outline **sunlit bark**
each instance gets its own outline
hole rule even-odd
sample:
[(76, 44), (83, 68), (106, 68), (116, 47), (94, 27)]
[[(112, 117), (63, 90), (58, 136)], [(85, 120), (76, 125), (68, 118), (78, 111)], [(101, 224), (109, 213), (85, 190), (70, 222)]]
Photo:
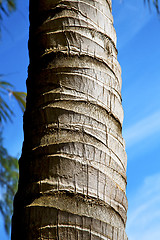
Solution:
[(20, 160), (20, 173), (19, 188), (14, 203), (14, 211), (12, 227), (12, 240), (21, 239), (25, 240), (44, 239), (78, 239), (90, 240), (97, 239), (126, 240), (125, 227), (126, 220), (127, 202), (125, 190), (126, 186), (126, 164), (127, 160), (121, 131), (123, 118), (123, 111), (121, 103), (121, 70), (117, 60), (116, 35), (113, 25), (110, 0), (74, 0), (30, 0), (30, 30), (29, 47), (30, 61), (27, 84), (28, 93), (26, 111), (24, 117), (24, 142), (22, 156)]

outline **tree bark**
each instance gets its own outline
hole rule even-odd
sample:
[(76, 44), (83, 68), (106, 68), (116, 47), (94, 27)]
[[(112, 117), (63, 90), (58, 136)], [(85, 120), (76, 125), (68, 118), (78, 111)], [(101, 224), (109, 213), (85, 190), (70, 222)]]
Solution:
[(47, 239), (98, 240), (127, 240), (125, 230), (127, 206), (126, 192), (126, 157), (124, 141), (121, 134), (123, 118), (123, 111), (121, 103), (121, 69), (117, 60), (116, 35), (113, 25), (113, 19), (111, 9), (111, 0), (30, 0), (30, 28), (29, 47), (30, 63), (28, 71), (27, 88), (27, 104), (24, 116), (24, 141), (22, 155), (19, 162), (20, 170), (19, 187), (14, 202), (14, 212), (12, 222), (12, 240), (22, 239), (27, 240)]

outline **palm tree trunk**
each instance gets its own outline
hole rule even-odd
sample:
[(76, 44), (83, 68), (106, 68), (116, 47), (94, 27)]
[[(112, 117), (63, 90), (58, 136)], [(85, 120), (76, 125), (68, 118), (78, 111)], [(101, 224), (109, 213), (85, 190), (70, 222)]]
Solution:
[(30, 0), (30, 32), (29, 45), (30, 63), (28, 72), (27, 87), (28, 91), (26, 111), (24, 117), (24, 141), (22, 155), (19, 163), (20, 169), (19, 187), (14, 202), (14, 213), (12, 223), (12, 240), (22, 239), (31, 240), (42, 239), (89, 240), (94, 239), (126, 240), (125, 228), (127, 207), (127, 201), (125, 192), (126, 184), (126, 156), (124, 142), (121, 132), (123, 117), (123, 111), (121, 103), (121, 70), (117, 60), (116, 35), (113, 25), (113, 19), (111, 11), (111, 0), (53, 0)]

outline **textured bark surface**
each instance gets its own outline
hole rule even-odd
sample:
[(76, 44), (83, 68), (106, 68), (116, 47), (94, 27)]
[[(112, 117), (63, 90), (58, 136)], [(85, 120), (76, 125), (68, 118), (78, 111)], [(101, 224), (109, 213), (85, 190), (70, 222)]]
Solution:
[(127, 207), (127, 202), (125, 190), (126, 186), (126, 160), (125, 145), (121, 133), (123, 118), (123, 111), (121, 103), (121, 70), (117, 60), (116, 35), (113, 25), (110, 0), (63, 0), (30, 0), (30, 34), (29, 45), (30, 63), (28, 72), (27, 87), (28, 91), (26, 111), (24, 117), (24, 141), (22, 155), (20, 162), (20, 173), (19, 186), (14, 203), (14, 212), (12, 224), (12, 240), (21, 239), (25, 240), (48, 239), (98, 240), (102, 239), (109, 240), (126, 240), (125, 228)]

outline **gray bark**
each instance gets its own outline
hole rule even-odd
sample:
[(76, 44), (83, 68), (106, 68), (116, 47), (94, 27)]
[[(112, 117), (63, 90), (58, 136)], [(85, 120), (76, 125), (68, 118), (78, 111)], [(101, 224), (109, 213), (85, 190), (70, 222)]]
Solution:
[(84, 239), (127, 240), (125, 230), (127, 206), (126, 192), (126, 164), (127, 160), (124, 141), (121, 134), (123, 118), (123, 111), (121, 103), (121, 69), (117, 60), (116, 35), (113, 25), (110, 0), (74, 0), (30, 0), (30, 32), (29, 45), (30, 63), (28, 73), (27, 86), (28, 94), (26, 111), (24, 117), (24, 142), (22, 154), (20, 161), (20, 172), (19, 187), (14, 202), (14, 213), (12, 223), (12, 240), (22, 239), (31, 240), (41, 239), (76, 240)]

